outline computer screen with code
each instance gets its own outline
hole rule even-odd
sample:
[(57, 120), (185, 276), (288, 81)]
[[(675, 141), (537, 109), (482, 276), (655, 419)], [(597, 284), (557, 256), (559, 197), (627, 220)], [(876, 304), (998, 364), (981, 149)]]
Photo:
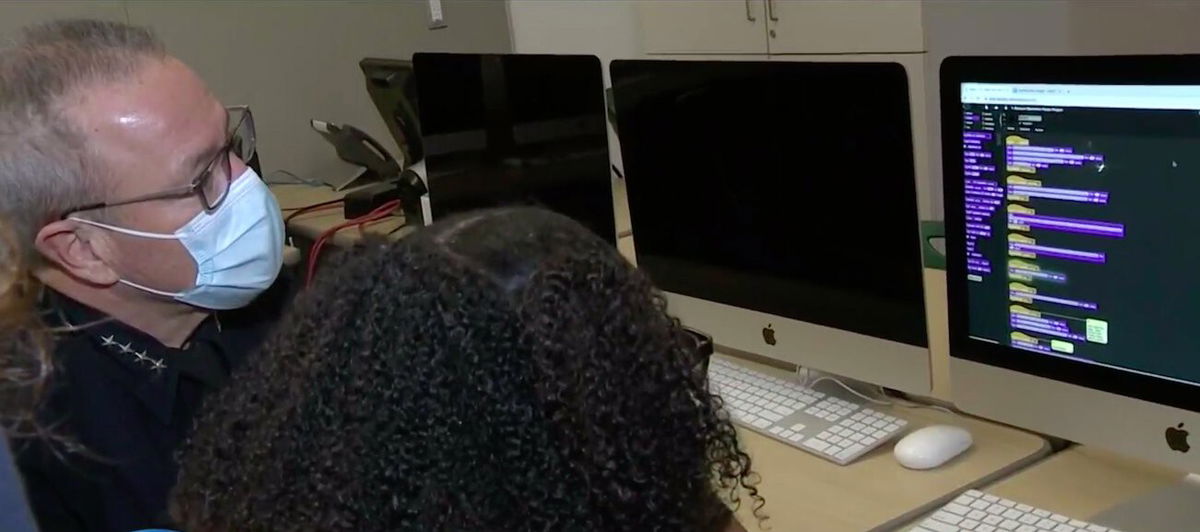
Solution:
[(1029, 351), (1190, 382), (1200, 382), (1200, 242), (1195, 241), (1200, 225), (1200, 86), (1086, 85), (963, 83), (961, 87), (965, 218), (970, 336)]

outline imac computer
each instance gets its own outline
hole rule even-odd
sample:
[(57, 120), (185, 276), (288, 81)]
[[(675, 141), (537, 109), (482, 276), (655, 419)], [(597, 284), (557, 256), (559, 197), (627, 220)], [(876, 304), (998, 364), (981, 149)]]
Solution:
[(617, 130), (622, 152), (638, 266), (666, 293), (670, 310), (687, 325), (712, 335), (716, 345), (917, 394), (930, 392), (930, 371), (908, 85), (904, 67), (893, 63), (842, 63), (631, 60), (611, 63)]
[(539, 205), (576, 219), (613, 244), (616, 240), (602, 66), (596, 56), (575, 55), (468, 54), (418, 53), (413, 58), (429, 205), (425, 211), (432, 220), (460, 211), (503, 205)]
[(948, 283), (953, 397), (957, 406), (978, 415), (1077, 442), (1100, 446), (1188, 471), (1200, 471), (1200, 455), (1188, 435), (1200, 429), (1200, 242), (1195, 241), (1200, 217), (1200, 56), (1126, 56), (1122, 57), (960, 57), (946, 59), (941, 68), (941, 103), (948, 256)]

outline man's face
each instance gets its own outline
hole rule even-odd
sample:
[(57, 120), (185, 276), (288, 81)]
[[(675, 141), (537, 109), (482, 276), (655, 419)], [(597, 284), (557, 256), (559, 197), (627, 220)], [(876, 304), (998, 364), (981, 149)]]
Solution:
[[(162, 61), (148, 61), (132, 79), (94, 88), (65, 103), (66, 112), (84, 133), (90, 155), (105, 164), (99, 171), (102, 185), (100, 201), (118, 201), (186, 186), (204, 172), (226, 143), (227, 113), (195, 73), (173, 57)], [(139, 284), (171, 292), (185, 291), (193, 286), (197, 274), (194, 260), (178, 240), (161, 240), (132, 236), (110, 231), (80, 228), (102, 240), (104, 260), (124, 278)], [(119, 206), (108, 210), (106, 222), (137, 231), (172, 234), (203, 210), (204, 206), (198, 197), (190, 195)], [(234, 157), (230, 174), (234, 179), (245, 170), (245, 164)]]

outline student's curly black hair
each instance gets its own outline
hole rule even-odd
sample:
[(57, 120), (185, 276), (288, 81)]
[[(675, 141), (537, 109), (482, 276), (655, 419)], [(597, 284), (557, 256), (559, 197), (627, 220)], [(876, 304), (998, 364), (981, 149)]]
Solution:
[(381, 245), (345, 264), (298, 301), (299, 308), (269, 345), (234, 376), (231, 386), (210, 398), (185, 449), (171, 511), (183, 529), (193, 532), (282, 530), (425, 531), (710, 531), (722, 529), (732, 516), (721, 500), (737, 504), (749, 495), (756, 513), (763, 503), (754, 486), (750, 462), (717, 398), (694, 369), (694, 346), (647, 279), (600, 239), (565, 216), (524, 208), (484, 211), (436, 224), (394, 245)]

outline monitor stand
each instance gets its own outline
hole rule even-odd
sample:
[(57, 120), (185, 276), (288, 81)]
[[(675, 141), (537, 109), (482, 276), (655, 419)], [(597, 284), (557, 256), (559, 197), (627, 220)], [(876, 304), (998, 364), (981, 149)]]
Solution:
[(1090, 522), (1128, 532), (1177, 532), (1187, 530), (1195, 530), (1200, 524), (1200, 475), (1190, 474), (1177, 483), (1148, 493), (1119, 504), (1093, 517)]

